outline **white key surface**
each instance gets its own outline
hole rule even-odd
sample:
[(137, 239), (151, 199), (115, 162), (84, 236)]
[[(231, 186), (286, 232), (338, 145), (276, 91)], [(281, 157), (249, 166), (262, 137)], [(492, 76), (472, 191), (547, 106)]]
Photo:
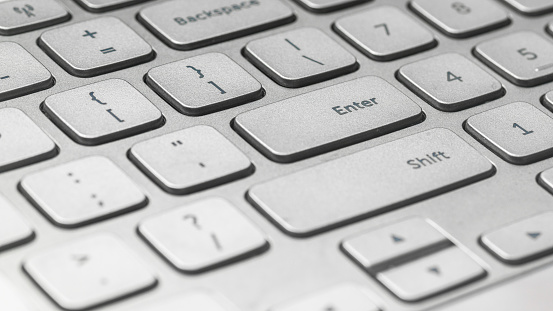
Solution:
[(27, 175), (21, 181), (21, 189), (28, 199), (32, 202), (51, 220), (56, 224), (63, 227), (77, 227), (145, 206), (147, 202), (147, 198), (131, 179), (109, 159), (99, 156), (92, 156), (60, 165)]
[(67, 10), (56, 0), (14, 0), (3, 3), (0, 2), (0, 35), (13, 35), (52, 25), (68, 20), (71, 16)]
[(56, 144), (26, 115), (21, 110), (14, 108), (4, 108), (0, 110), (0, 173), (9, 170), (30, 164), (53, 157), (58, 153)]
[(34, 237), (34, 232), (24, 219), (20, 213), (16, 211), (15, 207), (0, 194), (0, 250), (3, 250), (15, 245), (29, 241)]
[(127, 311), (179, 311), (183, 310), (200, 311), (237, 311), (239, 310), (224, 299), (218, 295), (202, 290), (195, 290), (190, 292), (186, 292), (170, 297), (150, 303), (144, 306), (143, 304), (132, 307)]
[(89, 236), (36, 253), (24, 261), (24, 269), (35, 282), (62, 308), (70, 310), (84, 310), (146, 290), (155, 286), (157, 282), (156, 278), (138, 256), (116, 237), (108, 234), (98, 234)]
[(136, 4), (147, 1), (149, 0), (75, 0), (82, 6), (86, 9), (90, 11), (95, 13), (104, 12)]
[(201, 272), (211, 268), (244, 258), (254, 254), (259, 253), (268, 248), (268, 244), (263, 233), (229, 202), (219, 198), (210, 198), (177, 208), (149, 218), (140, 223), (138, 230), (143, 237), (177, 269), (190, 273)]
[(254, 166), (247, 157), (234, 145), (215, 129), (211, 127), (200, 125), (164, 135), (138, 143), (132, 147), (129, 153), (130, 158), (149, 176), (161, 187), (168, 192), (179, 194), (187, 194), (209, 188), (247, 176), (253, 173)]
[(25, 292), (16, 287), (4, 274), (0, 274), (0, 309), (8, 311), (39, 311), (30, 301)]

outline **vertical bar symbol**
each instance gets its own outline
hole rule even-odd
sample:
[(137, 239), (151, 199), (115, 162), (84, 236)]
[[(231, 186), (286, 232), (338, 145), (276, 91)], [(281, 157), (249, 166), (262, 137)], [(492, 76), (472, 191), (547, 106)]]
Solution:
[(112, 47), (110, 47), (105, 49), (99, 50), (104, 54), (106, 54), (117, 51)]

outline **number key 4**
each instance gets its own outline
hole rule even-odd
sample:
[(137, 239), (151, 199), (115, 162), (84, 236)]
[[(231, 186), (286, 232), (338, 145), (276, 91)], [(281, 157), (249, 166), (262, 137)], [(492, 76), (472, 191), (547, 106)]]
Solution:
[(553, 43), (547, 39), (533, 32), (527, 31), (521, 31), (491, 40), (477, 45), (474, 52), (477, 57), (509, 81), (519, 86), (530, 87), (549, 82), (553, 80)]

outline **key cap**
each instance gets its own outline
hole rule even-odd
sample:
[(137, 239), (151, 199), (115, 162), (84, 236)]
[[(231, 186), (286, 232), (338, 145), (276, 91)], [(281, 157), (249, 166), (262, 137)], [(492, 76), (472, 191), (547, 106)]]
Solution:
[(161, 254), (174, 266), (181, 271), (189, 273), (198, 273), (263, 252), (269, 247), (263, 233), (255, 226), (231, 204), (223, 199), (215, 198), (210, 198), (177, 208), (149, 218), (140, 223), (138, 230), (141, 235)]
[(441, 1), (433, 0), (412, 0), (409, 4), (412, 10), (429, 23), (445, 34), (455, 38), (465, 38), (473, 36), (503, 27), (511, 23), (510, 17), (500, 6), (489, 0), (462, 0), (464, 1), (450, 0)]
[(499, 74), (514, 84), (525, 87), (530, 87), (549, 82), (553, 80), (553, 43), (538, 34), (528, 31), (521, 31), (487, 41), (476, 46), (474, 50), (475, 56)]
[(46, 27), (66, 21), (71, 17), (67, 10), (56, 1), (52, 0), (15, 0), (1, 3), (0, 4), (0, 35), (8, 36), (30, 31), (37, 29)]
[(118, 19), (113, 17), (102, 17), (47, 31), (40, 36), (38, 43), (58, 64), (71, 74), (80, 77), (89, 77), (107, 73), (143, 63), (153, 59), (154, 53), (150, 45), (146, 42), (129, 27)]
[(455, 38), (464, 38), (473, 36), (499, 28), (508, 25), (510, 21), (509, 15), (498, 5), (494, 1), (486, 0), (412, 0), (409, 5), (417, 14), (445, 34)]
[(296, 0), (298, 3), (308, 10), (319, 13), (324, 13), (333, 11), (337, 10), (351, 6), (364, 3), (372, 0)]
[(253, 174), (254, 167), (248, 158), (235, 146), (213, 128), (206, 126), (195, 126), (138, 143), (131, 148), (129, 156), (136, 165), (166, 191), (177, 194), (188, 194), (226, 183)]
[(389, 6), (383, 6), (351, 15), (338, 19), (334, 25), (334, 29), (347, 41), (369, 57), (379, 61), (388, 61), (414, 54), (435, 47), (437, 42), (432, 33), (409, 16), (395, 7)]
[(553, 251), (553, 228), (550, 227), (553, 220), (553, 212), (546, 212), (507, 225), (489, 232), (484, 233), (481, 237), (481, 242), (483, 246), (500, 260), (510, 264), (521, 264), (546, 255)]
[(271, 311), (331, 311), (335, 310), (344, 311), (377, 311), (381, 310), (371, 299), (371, 295), (368, 289), (351, 283), (343, 283), (314, 293), (307, 296), (288, 303), (281, 304), (271, 309)]
[(517, 102), (483, 112), (469, 118), (466, 123), (466, 130), (478, 140), (489, 148), (506, 161), (515, 164), (521, 165), (528, 164), (553, 156), (553, 120), (548, 116), (530, 104), (522, 102)]
[(15, 108), (4, 108), (0, 110), (0, 173), (51, 158), (57, 155), (58, 151), (56, 144), (37, 126), (21, 111)]
[(361, 266), (373, 273), (382, 269), (385, 265), (402, 258), (415, 257), (419, 254), (427, 253), (431, 251), (452, 245), (450, 241), (430, 224), (422, 218), (410, 218), (394, 224), (389, 225), (361, 234), (348, 238), (343, 242), (341, 247), (347, 254)]
[(244, 55), (259, 69), (280, 85), (293, 88), (301, 87), (337, 77), (357, 70), (358, 64), (355, 57), (320, 30), (313, 28), (301, 28), (252, 41), (247, 44), (244, 50)]
[(553, 194), (553, 168), (547, 170), (543, 172), (539, 175), (537, 180), (539, 184), (540, 184), (548, 191)]
[(549, 0), (503, 0), (519, 11), (524, 14), (531, 15), (539, 15), (547, 13), (553, 11), (553, 3)]
[(96, 145), (130, 136), (161, 126), (164, 121), (162, 114), (151, 102), (127, 82), (119, 79), (112, 79), (77, 88), (47, 97), (42, 107), (47, 116), (70, 137), (78, 143), (86, 145)]
[(389, 270), (382, 272), (377, 275), (377, 279), (400, 299), (411, 302), (418, 301), (484, 277), (486, 274), (485, 270), (470, 257), (456, 247), (451, 247), (437, 253)]
[(76, 0), (81, 6), (87, 10), (92, 12), (99, 13), (117, 9), (147, 1), (149, 0)]
[(210, 53), (152, 68), (146, 76), (146, 83), (158, 93), (176, 109), (180, 112), (189, 115), (200, 115), (225, 109), (259, 99), (263, 96), (263, 89), (260, 83), (241, 67), (224, 54), (218, 53)]
[[(22, 244), (31, 241), (34, 237), (34, 232), (27, 224), (22, 217), (8, 201), (0, 194), (0, 250), (4, 250), (14, 246)], [(0, 275), (0, 284), (2, 279)]]
[(491, 176), (495, 170), (493, 165), (479, 153), (451, 131), (444, 129), (432, 129), (325, 163), (285, 176), (253, 186), (246, 195), (252, 203), (272, 218), (275, 223), (288, 234), (296, 236), (309, 236), (348, 223), (422, 200)]
[(20, 187), (26, 197), (36, 206), (52, 221), (59, 226), (71, 228), (84, 225), (146, 206), (147, 198), (137, 186), (115, 164), (105, 157), (93, 156), (50, 168), (25, 176), (20, 183)]
[(12, 42), (0, 42), (0, 102), (13, 98), (36, 92), (49, 88), (54, 85), (54, 80), (49, 71), (21, 46)]
[(491, 308), (494, 310), (509, 311), (531, 310), (534, 311), (550, 311), (553, 301), (553, 296), (550, 289), (551, 280), (553, 277), (553, 267), (549, 264), (547, 267), (536, 270), (529, 274), (527, 273), (521, 275), (515, 279), (484, 290), (478, 290), (471, 296), (460, 299), (453, 300), (447, 305), (431, 310), (440, 311), (456, 311), (481, 310)]
[(358, 79), (304, 94), (240, 114), (234, 120), (234, 129), (270, 159), (279, 162), (292, 162), (372, 138), (410, 126), (422, 121), (423, 117), (421, 108), (401, 92), (379, 77), (364, 77)]
[(292, 22), (296, 19), (293, 11), (279, 0), (248, 0), (244, 1), (226, 0), (216, 0), (186, 1), (174, 0), (152, 5), (140, 11), (137, 17), (144, 25), (166, 44), (173, 48), (181, 50), (190, 50), (240, 37)]
[(60, 245), (33, 255), (26, 260), (23, 265), (25, 270), (29, 275), (60, 307), (70, 310), (83, 310), (126, 297), (154, 287), (157, 282), (156, 278), (134, 252), (129, 249), (120, 239), (105, 233), (85, 237), (78, 240)]
[(505, 92), (500, 82), (478, 66), (460, 54), (452, 53), (448, 53), (421, 60), (401, 67), (397, 74), (398, 79), (419, 96), (436, 108), (443, 111), (458, 111), (493, 100), (503, 96)]
[(32, 307), (30, 302), (28, 298), (23, 296), (24, 291), (19, 291), (12, 283), (9, 279), (2, 274), (0, 274), (0, 307), (2, 310), (25, 311), (35, 311), (39, 310), (33, 307)]
[(213, 294), (208, 292), (196, 290), (182, 294), (176, 295), (167, 299), (159, 300), (144, 307), (142, 303), (133, 307), (128, 309), (128, 311), (158, 311), (162, 310), (169, 311), (185, 310), (212, 311), (238, 311), (236, 308), (225, 301), (221, 302), (221, 297), (216, 296)]

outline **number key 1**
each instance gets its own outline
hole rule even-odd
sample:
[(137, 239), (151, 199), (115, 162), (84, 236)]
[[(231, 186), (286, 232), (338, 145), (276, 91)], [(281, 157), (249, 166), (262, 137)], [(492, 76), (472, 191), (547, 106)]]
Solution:
[(549, 82), (553, 80), (553, 43), (549, 40), (533, 32), (527, 31), (521, 31), (491, 40), (477, 45), (474, 52), (477, 57), (509, 81), (519, 86), (530, 87)]

